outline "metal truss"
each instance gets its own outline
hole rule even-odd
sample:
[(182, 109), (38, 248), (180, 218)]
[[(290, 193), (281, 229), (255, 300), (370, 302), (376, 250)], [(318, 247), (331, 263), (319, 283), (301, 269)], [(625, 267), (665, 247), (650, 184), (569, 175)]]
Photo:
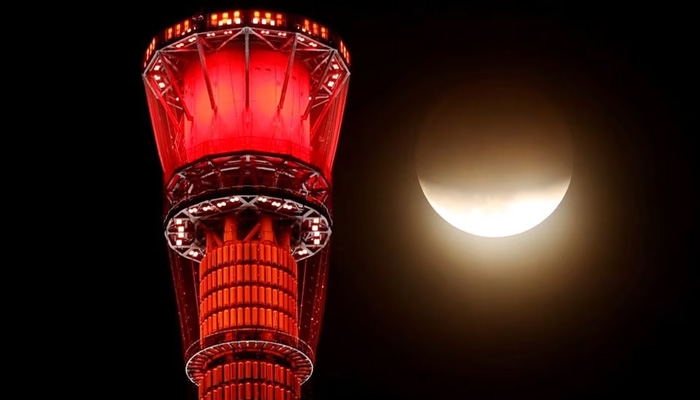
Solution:
[(282, 109), (295, 61), (303, 62), (311, 73), (310, 78), (310, 100), (302, 115), (303, 120), (311, 117), (312, 123), (311, 137), (319, 130), (320, 122), (332, 106), (332, 101), (348, 82), (350, 71), (341, 54), (335, 49), (312, 37), (302, 33), (279, 30), (248, 27), (241, 27), (223, 30), (193, 33), (156, 51), (151, 58), (143, 73), (143, 80), (156, 99), (160, 102), (172, 126), (178, 133), (182, 133), (184, 121), (191, 121), (193, 117), (184, 100), (183, 80), (182, 66), (195, 60), (200, 63), (207, 87), (212, 110), (217, 110), (217, 105), (207, 67), (207, 55), (228, 48), (243, 48), (245, 56), (245, 103), (247, 108), (250, 99), (249, 70), (251, 48), (264, 48), (288, 54), (288, 64), (280, 96), (277, 102), (278, 108)]
[(222, 332), (194, 342), (186, 351), (185, 355), (187, 360), (186, 371), (191, 381), (198, 384), (203, 376), (203, 370), (208, 363), (222, 354), (256, 351), (276, 355), (289, 362), (296, 375), (300, 378), (302, 384), (309, 379), (313, 371), (313, 352), (310, 346), (303, 341), (297, 338), (279, 331), (264, 329), (242, 329), (238, 328)]
[(182, 256), (199, 262), (206, 252), (206, 242), (199, 225), (227, 214), (240, 212), (244, 210), (253, 210), (277, 215), (294, 222), (298, 230), (298, 236), (292, 246), (292, 254), (298, 260), (312, 256), (325, 246), (331, 235), (331, 224), (328, 207), (331, 193), (327, 180), (314, 168), (290, 157), (275, 155), (247, 153), (235, 153), (204, 158), (179, 170), (166, 187), (166, 195), (170, 208), (165, 224), (165, 235), (170, 247)]
[(274, 195), (281, 195), (302, 203), (307, 203), (327, 218), (331, 217), (329, 212), (331, 191), (329, 183), (321, 173), (310, 165), (289, 156), (248, 152), (208, 156), (181, 168), (175, 173), (166, 186), (166, 196), (170, 210), (178, 210), (191, 203), (207, 197), (219, 195), (223, 192), (230, 194), (243, 194), (251, 192)]

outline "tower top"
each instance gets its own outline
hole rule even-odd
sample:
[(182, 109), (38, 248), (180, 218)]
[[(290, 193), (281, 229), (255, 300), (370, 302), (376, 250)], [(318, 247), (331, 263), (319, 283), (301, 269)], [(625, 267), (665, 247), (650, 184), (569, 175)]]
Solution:
[[(235, 10), (206, 13), (198, 13), (188, 18), (166, 28), (153, 37), (147, 48), (144, 59), (143, 67), (146, 68), (154, 53), (159, 49), (179, 41), (185, 45), (188, 40), (197, 40), (189, 37), (194, 33), (210, 32), (215, 35), (217, 31), (224, 31), (246, 27), (266, 29), (272, 32), (299, 32), (312, 39), (332, 47), (336, 47), (346, 64), (350, 65), (350, 55), (344, 43), (338, 35), (330, 31), (327, 27), (307, 18), (292, 14), (276, 12), (245, 9), (247, 10)], [(308, 44), (312, 46), (316, 43), (312, 42)]]

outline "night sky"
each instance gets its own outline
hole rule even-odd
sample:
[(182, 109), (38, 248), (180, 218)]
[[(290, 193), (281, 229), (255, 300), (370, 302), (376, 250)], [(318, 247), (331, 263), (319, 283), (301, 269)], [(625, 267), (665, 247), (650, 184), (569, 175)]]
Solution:
[[(690, 63), (697, 46), (691, 40), (690, 10), (666, 2), (649, 5), (614, 6), (585, 2), (567, 3), (567, 7), (471, 1), (457, 9), (433, 1), (413, 8), (399, 2), (378, 8), (378, 2), (194, 2), (157, 3), (122, 12), (130, 33), (119, 41), (119, 91), (124, 99), (113, 122), (124, 132), (118, 144), (128, 150), (127, 161), (117, 174), (131, 180), (124, 201), (134, 202), (131, 244), (139, 258), (119, 254), (130, 267), (117, 270), (119, 309), (113, 316), (123, 348), (111, 355), (116, 365), (141, 355), (130, 376), (115, 374), (110, 385), (135, 398), (185, 400), (190, 386), (185, 375), (176, 306), (162, 228), (162, 176), (140, 74), (143, 53), (153, 34), (197, 12), (252, 8), (301, 14), (326, 25), (342, 36), (352, 55), (350, 87), (334, 168), (334, 223), (327, 303), (315, 370), (306, 392), (310, 399), (581, 399), (652, 396), (668, 399), (697, 397), (697, 339), (690, 323), (699, 315), (691, 307), (698, 281), (697, 188), (697, 161), (690, 133), (698, 128), (693, 86), (697, 86), (697, 75)], [(457, 230), (438, 217), (424, 198), (414, 170), (415, 143), (430, 107), (445, 89), (464, 77), (481, 75), (533, 76), (545, 83), (565, 111), (573, 138), (574, 162), (571, 186), (557, 210), (546, 221), (522, 235), (500, 239), (479, 238)]]

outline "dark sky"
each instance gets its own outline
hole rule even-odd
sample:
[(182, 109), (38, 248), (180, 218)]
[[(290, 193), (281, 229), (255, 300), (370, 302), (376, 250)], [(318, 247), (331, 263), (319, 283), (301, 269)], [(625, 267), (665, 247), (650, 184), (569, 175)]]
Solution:
[[(340, 33), (353, 56), (348, 101), (334, 168), (334, 228), (326, 310), (316, 366), (310, 385), (313, 399), (581, 399), (650, 396), (665, 398), (698, 397), (696, 380), (697, 340), (690, 324), (698, 315), (690, 305), (697, 289), (698, 239), (696, 231), (697, 165), (690, 134), (698, 130), (692, 87), (697, 85), (697, 75), (690, 63), (697, 46), (691, 40), (690, 10), (668, 2), (647, 5), (611, 6), (605, 3), (565, 2), (566, 6), (549, 6), (542, 3), (467, 2), (458, 9), (434, 1), (412, 8), (401, 2), (380, 7), (377, 2), (196, 2), (156, 3), (124, 12), (123, 25), (130, 33), (119, 40), (120, 92), (124, 98), (114, 122), (122, 129), (129, 162), (118, 174), (132, 179), (127, 201), (138, 200), (138, 225), (131, 242), (142, 258), (123, 258), (128, 267), (112, 277), (123, 285), (111, 295), (125, 298), (114, 318), (124, 350), (113, 353), (117, 365), (141, 354), (131, 377), (114, 376), (112, 384), (135, 398), (186, 399), (187, 388), (174, 297), (161, 225), (161, 174), (140, 74), (142, 54), (155, 32), (196, 12), (255, 7), (305, 14)], [(549, 219), (524, 235), (499, 240), (478, 238), (452, 228), (433, 212), (423, 196), (414, 170), (414, 144), (429, 107), (446, 87), (465, 77), (481, 75), (535, 76), (551, 88), (567, 113), (573, 137), (575, 158), (571, 186), (561, 205)]]

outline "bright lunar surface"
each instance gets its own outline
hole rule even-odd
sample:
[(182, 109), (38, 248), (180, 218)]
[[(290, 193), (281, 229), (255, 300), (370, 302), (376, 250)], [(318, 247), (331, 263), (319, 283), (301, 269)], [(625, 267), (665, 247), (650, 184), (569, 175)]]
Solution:
[(572, 175), (572, 157), (571, 138), (562, 114), (537, 86), (513, 79), (483, 79), (478, 82), (462, 84), (447, 91), (433, 107), (421, 129), (416, 151), (416, 166), (419, 182), (425, 196), (432, 207), (442, 218), (458, 229), (474, 235), (488, 237), (502, 237), (515, 235), (533, 228), (554, 212), (566, 194)]

